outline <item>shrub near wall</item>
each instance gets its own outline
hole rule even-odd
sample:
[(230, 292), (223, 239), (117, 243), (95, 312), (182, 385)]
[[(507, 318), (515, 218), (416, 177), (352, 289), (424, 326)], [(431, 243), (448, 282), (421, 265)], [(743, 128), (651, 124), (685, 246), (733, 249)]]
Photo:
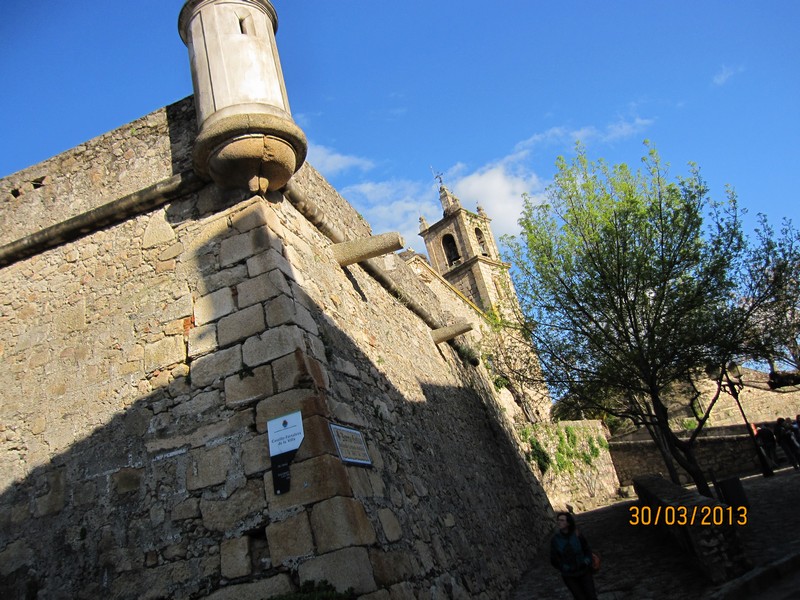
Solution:
[(562, 422), (518, 426), (517, 430), (524, 447), (527, 460), (541, 473), (541, 481), (554, 508), (563, 508), (568, 504), (579, 510), (584, 510), (604, 504), (617, 496), (619, 484), (613, 462), (609, 453), (605, 427), (600, 421), (564, 421)]

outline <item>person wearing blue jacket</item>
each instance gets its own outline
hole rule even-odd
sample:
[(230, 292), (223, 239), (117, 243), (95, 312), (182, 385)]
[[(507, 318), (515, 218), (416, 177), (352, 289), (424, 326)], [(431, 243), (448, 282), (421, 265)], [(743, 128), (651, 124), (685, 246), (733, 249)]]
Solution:
[(572, 594), (575, 600), (597, 600), (596, 592), (592, 575), (592, 552), (585, 538), (577, 531), (573, 515), (567, 512), (558, 512), (557, 517), (558, 531), (552, 536), (550, 551), (550, 562), (561, 574), (566, 585)]

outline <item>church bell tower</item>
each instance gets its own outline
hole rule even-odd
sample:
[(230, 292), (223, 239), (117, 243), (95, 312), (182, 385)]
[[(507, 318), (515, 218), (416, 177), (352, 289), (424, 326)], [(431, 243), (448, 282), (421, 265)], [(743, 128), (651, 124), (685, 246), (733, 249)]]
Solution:
[(480, 205), (475, 213), (464, 209), (459, 200), (440, 180), (439, 195), (443, 210), (443, 218), (431, 225), (420, 219), (420, 233), (425, 243), (431, 267), (478, 307), (485, 311), (500, 310), (509, 300), (509, 294), (513, 295), (510, 278), (508, 273), (509, 265), (501, 260), (494, 237), (490, 228), (490, 219)]

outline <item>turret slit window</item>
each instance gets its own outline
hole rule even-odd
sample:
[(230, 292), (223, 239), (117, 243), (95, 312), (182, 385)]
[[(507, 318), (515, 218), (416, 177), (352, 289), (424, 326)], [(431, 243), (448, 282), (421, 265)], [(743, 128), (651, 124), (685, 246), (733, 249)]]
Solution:
[(452, 267), (460, 263), (461, 258), (457, 248), (455, 240), (451, 234), (445, 234), (442, 239), (442, 244), (448, 266)]
[(254, 33), (252, 15), (248, 15), (244, 17), (239, 17), (239, 24), (240, 32), (245, 35), (253, 35)]
[(488, 247), (487, 247), (483, 233), (480, 228), (476, 228), (475, 232), (481, 255), (489, 257)]

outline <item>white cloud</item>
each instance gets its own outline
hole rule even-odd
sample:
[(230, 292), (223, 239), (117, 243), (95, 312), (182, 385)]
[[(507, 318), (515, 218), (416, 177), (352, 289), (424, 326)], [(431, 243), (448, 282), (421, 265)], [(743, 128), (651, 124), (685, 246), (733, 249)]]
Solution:
[(735, 75), (744, 72), (745, 68), (742, 66), (734, 67), (730, 67), (724, 64), (719, 71), (712, 77), (712, 83), (716, 86), (721, 86), (725, 84)]
[(578, 128), (554, 127), (536, 134), (517, 144), (516, 151), (523, 151), (542, 146), (558, 146), (571, 147), (577, 140), (585, 144), (596, 143), (609, 143), (632, 137), (640, 134), (653, 124), (654, 120), (635, 116), (631, 118), (621, 118), (602, 127), (591, 125)]
[(365, 158), (349, 155), (342, 154), (328, 147), (312, 143), (309, 143), (308, 156), (308, 161), (327, 178), (352, 169), (357, 169), (363, 171), (368, 171), (374, 167), (374, 163), (370, 160)]
[(512, 155), (496, 163), (485, 166), (472, 173), (461, 178), (454, 183), (452, 190), (461, 201), (462, 206), (470, 210), (475, 210), (477, 205), (481, 205), (492, 220), (491, 228), (496, 238), (506, 234), (515, 235), (519, 233), (518, 221), (523, 207), (523, 194), (527, 194), (535, 198), (543, 196), (545, 186), (539, 176), (518, 163), (519, 155)]
[(431, 224), (443, 216), (433, 184), (407, 180), (388, 180), (386, 181), (370, 181), (348, 186), (341, 190), (342, 195), (351, 202), (367, 221), (375, 233), (382, 233), (390, 231), (398, 231), (403, 236), (406, 246), (425, 254), (424, 243), (419, 235), (419, 217), (422, 216)]

